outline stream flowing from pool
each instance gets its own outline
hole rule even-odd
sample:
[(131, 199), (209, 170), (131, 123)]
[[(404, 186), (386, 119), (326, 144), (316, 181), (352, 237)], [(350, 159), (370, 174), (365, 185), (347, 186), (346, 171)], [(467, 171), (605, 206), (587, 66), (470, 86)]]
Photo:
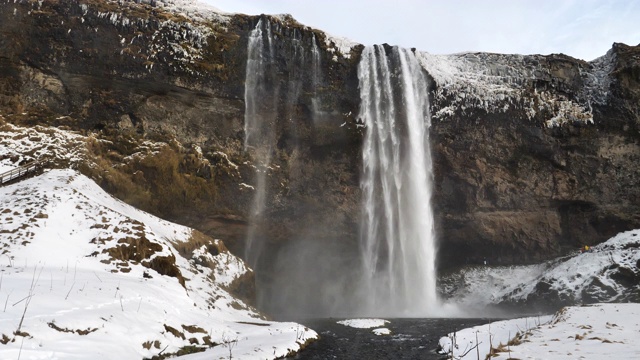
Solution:
[(492, 319), (436, 318), (419, 318), (417, 319), (388, 319), (390, 322), (383, 326), (391, 331), (391, 335), (377, 335), (372, 332), (373, 329), (362, 329), (345, 326), (337, 323), (340, 319), (326, 319), (298, 320), (303, 324), (310, 327), (319, 333), (320, 339), (295, 356), (286, 359), (302, 359), (317, 360), (340, 359), (392, 360), (413, 359), (443, 359), (445, 355), (436, 353), (439, 339), (451, 332), (483, 324), (489, 323)]

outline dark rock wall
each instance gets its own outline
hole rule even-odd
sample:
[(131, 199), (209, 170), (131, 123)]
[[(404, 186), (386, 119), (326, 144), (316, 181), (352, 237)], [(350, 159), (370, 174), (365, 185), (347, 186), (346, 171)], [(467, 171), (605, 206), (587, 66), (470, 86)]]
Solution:
[[(584, 244), (595, 244), (620, 231), (640, 226), (638, 187), (640, 70), (640, 48), (617, 44), (612, 48), (611, 66), (595, 72), (596, 65), (560, 55), (514, 57), (492, 54), (472, 54), (461, 60), (474, 63), (468, 74), (483, 73), (506, 80), (512, 92), (488, 105), (479, 95), (459, 97), (468, 86), (458, 80), (459, 88), (447, 87), (435, 69), (426, 68), (432, 76), (432, 143), (435, 162), (435, 208), (442, 268), (486, 258), (493, 262), (526, 262), (551, 257)], [(138, 204), (144, 209), (226, 240), (231, 250), (241, 255), (253, 193), (242, 185), (256, 181), (252, 151), (244, 152), (244, 88), (248, 35), (261, 18), (236, 15), (224, 21), (217, 19), (193, 21), (149, 5), (88, 0), (84, 1), (38, 1), (1, 2), (0, 13), (0, 110), (5, 114), (39, 114), (27, 124), (63, 125), (89, 133), (124, 134), (136, 139), (176, 140), (183, 146), (199, 145), (203, 155), (194, 166), (180, 166), (182, 177), (198, 178), (211, 200), (196, 202), (187, 189), (169, 194), (148, 184), (157, 181), (150, 175), (144, 178), (146, 188), (173, 205), (169, 208)], [(276, 56), (273, 60), (280, 90), (274, 110), (276, 133), (272, 167), (268, 170), (267, 193), (268, 213), (261, 227), (268, 244), (262, 267), (273, 272), (278, 254), (286, 254), (292, 239), (303, 237), (327, 247), (338, 247), (345, 257), (356, 251), (360, 196), (359, 184), (362, 128), (357, 126), (359, 101), (357, 66), (362, 46), (353, 47), (349, 56), (337, 56), (325, 41), (325, 33), (302, 26), (289, 17), (261, 17), (273, 24)], [(296, 62), (296, 51), (309, 52), (313, 36), (321, 49), (319, 83), (312, 88), (311, 69), (299, 69), (310, 62)], [(126, 199), (126, 191), (103, 182), (104, 187)], [(546, 122), (560, 113), (563, 124), (551, 126)], [(558, 111), (568, 103), (585, 111)], [(299, 82), (293, 101), (291, 78)], [(210, 164), (204, 173), (201, 164)]]
[[(95, 134), (115, 143), (103, 160), (115, 163), (132, 152), (131, 148), (146, 139), (170, 142), (174, 138), (186, 148), (197, 145), (202, 149), (203, 159), (192, 151), (183, 155), (177, 170), (184, 179), (165, 179), (167, 173), (157, 169), (157, 164), (137, 163), (129, 165), (125, 174), (136, 186), (126, 187), (105, 175), (89, 170), (85, 171), (111, 192), (141, 208), (169, 219), (192, 226), (224, 240), (235, 253), (241, 254), (254, 193), (242, 184), (255, 185), (255, 165), (252, 151), (244, 152), (244, 88), (248, 35), (261, 18), (238, 15), (223, 21), (218, 19), (196, 22), (149, 5), (100, 1), (19, 1), (0, 4), (1, 47), (0, 56), (0, 109), (5, 114), (31, 114), (22, 124), (60, 125)], [(261, 17), (272, 24), (276, 58), (271, 59), (280, 95), (264, 94), (264, 101), (275, 101), (276, 134), (272, 164), (268, 171), (268, 218), (260, 228), (269, 244), (264, 259), (269, 259), (292, 234), (312, 233), (323, 238), (354, 238), (357, 230), (359, 155), (360, 133), (354, 124), (359, 100), (357, 88), (357, 52), (349, 59), (328, 51), (324, 33), (301, 25), (290, 18)], [(312, 80), (308, 66), (312, 37), (320, 48), (320, 76)], [(139, 201), (140, 196), (131, 192), (147, 192), (161, 201)], [(202, 201), (192, 194), (197, 189), (203, 191)], [(311, 114), (314, 99), (318, 114)], [(298, 60), (301, 51), (307, 60)], [(184, 188), (166, 190), (168, 186)], [(293, 45), (294, 37), (301, 44)]]
[[(597, 71), (609, 71), (598, 89), (589, 89), (585, 73), (596, 72), (595, 65), (562, 56), (538, 57), (540, 73), (520, 81), (516, 105), (505, 111), (489, 112), (476, 108), (464, 114), (456, 112), (450, 117), (435, 122), (432, 128), (436, 161), (436, 186), (434, 203), (438, 221), (441, 244), (441, 262), (496, 263), (516, 263), (537, 261), (604, 240), (623, 230), (637, 227), (640, 219), (638, 206), (640, 173), (635, 165), (640, 159), (638, 96), (638, 72), (640, 48), (616, 44), (609, 54), (613, 66)], [(555, 98), (551, 103), (566, 99), (591, 108), (592, 121), (570, 121), (560, 126), (550, 126), (545, 121), (552, 117), (554, 109), (539, 111), (530, 119), (523, 115), (532, 107), (541, 110), (534, 100), (541, 91)]]

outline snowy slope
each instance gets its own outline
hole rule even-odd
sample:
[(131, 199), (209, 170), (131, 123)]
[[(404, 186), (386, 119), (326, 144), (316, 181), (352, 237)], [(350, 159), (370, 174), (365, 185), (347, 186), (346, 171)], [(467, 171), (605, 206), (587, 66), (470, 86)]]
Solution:
[(445, 296), (462, 308), (467, 309), (475, 307), (483, 307), (487, 305), (499, 303), (505, 295), (513, 291), (524, 284), (535, 282), (550, 265), (546, 264), (527, 266), (477, 266), (464, 268), (457, 272), (440, 278), (439, 285)]
[[(230, 352), (237, 358), (275, 358), (299, 349), (301, 345), (317, 336), (315, 332), (295, 323), (278, 323), (268, 321), (224, 290), (228, 285), (248, 272), (242, 261), (227, 252), (219, 241), (210, 241), (188, 228), (167, 222), (131, 207), (109, 196), (89, 179), (71, 170), (52, 170), (40, 176), (0, 188), (0, 298), (3, 312), (0, 321), (0, 359), (138, 359), (189, 350), (191, 346), (208, 350), (190, 358), (229, 358)], [(191, 256), (188, 261), (180, 253)]]
[(485, 355), (489, 353), (491, 348), (498, 347), (500, 343), (505, 344), (519, 332), (526, 332), (550, 321), (552, 317), (551, 315), (530, 317), (498, 321), (487, 324), (459, 330), (448, 334), (439, 340), (438, 353), (447, 354), (449, 359), (452, 353), (455, 359), (477, 360), (479, 353), (481, 359), (485, 359)]
[(546, 302), (563, 305), (579, 303), (640, 301), (640, 229), (621, 233), (603, 243), (593, 247), (588, 253), (577, 253), (567, 257), (542, 264), (529, 266), (495, 267), (477, 267), (466, 269), (444, 280), (446, 287), (444, 291), (449, 297), (456, 298), (459, 303), (466, 306), (480, 306), (499, 303), (509, 303), (532, 304)]
[(525, 336), (519, 341), (519, 345), (509, 347), (509, 352), (500, 352), (494, 359), (506, 359), (510, 358), (525, 359), (636, 359), (640, 359), (640, 343), (637, 338), (640, 333), (640, 304), (599, 304), (593, 306), (564, 308), (555, 315), (552, 321), (541, 326)]
[[(553, 316), (534, 318), (508, 320), (461, 330), (455, 333), (455, 339), (452, 333), (440, 339), (441, 354), (450, 354), (454, 338), (456, 346), (452, 347), (455, 359), (476, 360), (479, 354), (482, 360), (489, 354), (489, 344), (493, 349), (492, 359), (602, 359), (640, 359), (640, 344), (637, 340), (640, 332), (640, 304), (633, 304), (600, 304), (589, 306), (563, 308)], [(474, 348), (478, 344), (478, 351)]]

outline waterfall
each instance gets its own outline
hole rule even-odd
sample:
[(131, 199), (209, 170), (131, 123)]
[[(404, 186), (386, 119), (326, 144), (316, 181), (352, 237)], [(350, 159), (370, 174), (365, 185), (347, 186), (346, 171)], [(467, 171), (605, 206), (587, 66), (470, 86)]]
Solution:
[(321, 64), (321, 59), (320, 50), (317, 44), (315, 34), (313, 34), (311, 40), (311, 45), (312, 77), (312, 88), (314, 92), (314, 95), (312, 99), (312, 110), (314, 118), (315, 119), (320, 110), (320, 106), (319, 104), (320, 100), (318, 96), (318, 90), (320, 86)]
[[(274, 76), (271, 63), (274, 51), (272, 42), (271, 27), (269, 22), (263, 23), (262, 18), (250, 33), (247, 50), (248, 54), (245, 79), (245, 119), (244, 126), (245, 134), (244, 145), (245, 151), (250, 148), (257, 148), (264, 144), (269, 131), (273, 128), (273, 121), (269, 121), (269, 114), (273, 112), (273, 108), (269, 108), (262, 99), (265, 95), (273, 92), (274, 80)], [(275, 100), (276, 96), (273, 96), (274, 101), (271, 105), (275, 107)]]
[[(366, 126), (363, 146), (362, 191), (362, 217), (360, 227), (360, 249), (354, 249), (341, 239), (325, 238), (317, 224), (309, 224), (309, 229), (292, 235), (297, 238), (279, 249), (267, 248), (265, 244), (280, 235), (270, 233), (268, 211), (279, 212), (277, 199), (302, 202), (307, 200), (300, 188), (288, 188), (296, 197), (284, 198), (282, 184), (273, 182), (268, 172), (285, 168), (293, 174), (305, 168), (300, 161), (307, 161), (308, 149), (299, 149), (298, 139), (311, 131), (320, 131), (335, 125), (335, 111), (323, 112), (319, 90), (326, 80), (322, 74), (322, 53), (314, 34), (306, 34), (294, 28), (285, 34), (287, 42), (280, 40), (284, 30), (264, 16), (249, 34), (245, 86), (245, 129), (244, 149), (256, 169), (251, 184), (255, 188), (245, 244), (245, 259), (257, 272), (258, 305), (283, 313), (294, 312), (325, 315), (430, 316), (438, 305), (435, 287), (433, 214), (430, 206), (432, 173), (428, 131), (430, 124), (426, 74), (411, 51), (380, 46), (365, 48), (358, 69), (361, 101), (360, 118)], [(270, 277), (259, 277), (263, 269), (271, 269)], [(305, 123), (305, 111), (313, 117), (313, 123)], [(362, 266), (352, 266), (359, 253)]]
[(305, 51), (303, 46), (302, 35), (298, 29), (294, 29), (290, 40), (291, 46), (290, 50), (291, 54), (290, 58), (288, 59), (291, 65), (289, 70), (287, 88), (288, 88), (287, 103), (287, 117), (290, 121), (294, 115), (294, 106), (293, 105), (297, 103), (301, 93), (302, 89), (304, 72), (306, 71), (305, 66)]
[(360, 118), (366, 126), (363, 148), (363, 168), (361, 187), (363, 193), (360, 238), (363, 272), (361, 282), (363, 297), (362, 312), (366, 314), (390, 316), (432, 316), (438, 304), (436, 292), (435, 263), (435, 241), (433, 212), (430, 204), (432, 179), (432, 162), (429, 143), (430, 116), (427, 89), (428, 82), (424, 71), (411, 51), (395, 47), (374, 46), (364, 49), (358, 71), (361, 101)]
[[(278, 141), (284, 139), (291, 150), (297, 148), (299, 115), (305, 111), (301, 101), (302, 94), (314, 94), (310, 104), (306, 105), (313, 112), (314, 120), (317, 105), (315, 94), (321, 81), (320, 51), (314, 34), (306, 38), (300, 29), (285, 29), (276, 21), (270, 21), (268, 17), (262, 17), (250, 33), (248, 37), (245, 88), (244, 151), (252, 156), (256, 171), (254, 180), (252, 184), (255, 190), (249, 218), (248, 232), (245, 241), (245, 259), (251, 267), (257, 267), (267, 238), (265, 225), (267, 205), (273, 190), (269, 183), (270, 176), (268, 172), (282, 160), (274, 157)], [(282, 41), (283, 33), (288, 41)]]
[(270, 22), (260, 19), (250, 34), (248, 44), (248, 57), (246, 67), (245, 90), (245, 115), (244, 128), (245, 132), (244, 145), (245, 152), (251, 150), (254, 156), (256, 170), (254, 187), (255, 191), (254, 195), (245, 247), (245, 258), (251, 267), (255, 267), (264, 242), (259, 239), (260, 225), (264, 218), (264, 212), (266, 208), (267, 182), (267, 173), (272, 154), (272, 147), (275, 141), (275, 122), (277, 111), (277, 101), (279, 90), (273, 69), (274, 49), (272, 38)]

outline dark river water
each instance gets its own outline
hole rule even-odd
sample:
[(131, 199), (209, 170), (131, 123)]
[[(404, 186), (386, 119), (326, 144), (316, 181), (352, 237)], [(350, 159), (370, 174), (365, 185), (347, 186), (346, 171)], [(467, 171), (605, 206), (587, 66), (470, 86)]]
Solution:
[(314, 330), (320, 334), (320, 340), (313, 343), (296, 356), (287, 359), (363, 359), (369, 360), (380, 359), (442, 359), (446, 356), (436, 353), (439, 339), (448, 333), (457, 330), (481, 324), (489, 323), (492, 319), (386, 319), (391, 321), (384, 326), (391, 330), (391, 335), (375, 335), (371, 329), (359, 329), (337, 324), (340, 319), (316, 319), (298, 321)]

